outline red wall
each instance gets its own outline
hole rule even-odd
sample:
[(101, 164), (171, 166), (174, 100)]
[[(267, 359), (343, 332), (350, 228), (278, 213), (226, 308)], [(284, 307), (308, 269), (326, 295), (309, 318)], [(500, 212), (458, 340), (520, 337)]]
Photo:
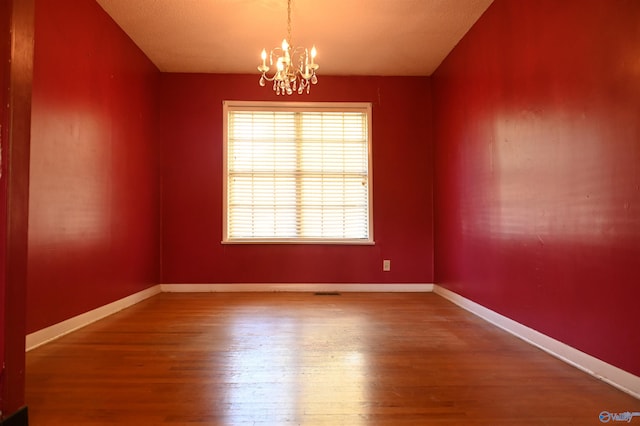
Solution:
[(640, 2), (633, 0), (496, 0), (433, 75), (436, 150), (435, 205), (436, 281), (449, 289), (550, 336), (634, 374), (640, 375), (640, 338), (637, 315), (640, 298), (640, 42)]
[(36, 0), (36, 29), (33, 100), (29, 248), (28, 313), (27, 325), (29, 333), (142, 290), (158, 282), (159, 246), (159, 197), (158, 150), (155, 138), (155, 95), (159, 72), (143, 54), (95, 2), (83, 0)]
[[(222, 75), (162, 74), (159, 124), (162, 146), (162, 283), (433, 283), (432, 190), (432, 145), (430, 115), (430, 84), (428, 78), (334, 77), (321, 76), (309, 95), (283, 98), (275, 96), (270, 88), (258, 86), (258, 75)], [(373, 188), (374, 246), (307, 245), (222, 245), (222, 100), (350, 101), (373, 102)], [(382, 272), (382, 259), (392, 259), (391, 272)]]

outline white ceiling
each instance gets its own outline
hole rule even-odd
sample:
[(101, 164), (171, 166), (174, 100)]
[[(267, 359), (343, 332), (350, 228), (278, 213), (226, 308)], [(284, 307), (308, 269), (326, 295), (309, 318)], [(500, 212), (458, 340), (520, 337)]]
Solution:
[[(318, 52), (319, 75), (376, 75), (421, 76), (430, 75), (492, 2), (492, 0), (294, 0), (292, 7), (292, 32), (293, 44), (310, 48), (315, 45)], [(156, 65), (162, 72), (257, 73), (261, 50), (277, 47), (286, 35), (287, 23), (287, 0), (96, 0), (102, 7)]]

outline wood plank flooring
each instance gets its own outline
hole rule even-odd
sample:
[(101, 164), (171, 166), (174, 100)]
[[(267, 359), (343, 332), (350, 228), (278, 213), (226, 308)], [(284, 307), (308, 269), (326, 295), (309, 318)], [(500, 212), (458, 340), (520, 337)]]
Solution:
[(481, 320), (432, 293), (345, 293), (335, 296), (306, 293), (215, 293), (187, 294), (164, 293), (27, 353), (27, 399), (31, 425), (344, 425), (578, 425), (601, 424), (597, 416), (604, 410), (611, 412), (640, 411), (640, 401), (560, 361)]

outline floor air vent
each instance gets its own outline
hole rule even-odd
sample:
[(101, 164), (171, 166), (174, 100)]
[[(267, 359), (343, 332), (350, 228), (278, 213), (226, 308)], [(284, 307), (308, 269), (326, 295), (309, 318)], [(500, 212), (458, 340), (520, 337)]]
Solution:
[(340, 294), (339, 292), (333, 291), (327, 291), (323, 292), (315, 292), (314, 295), (319, 296), (339, 296)]

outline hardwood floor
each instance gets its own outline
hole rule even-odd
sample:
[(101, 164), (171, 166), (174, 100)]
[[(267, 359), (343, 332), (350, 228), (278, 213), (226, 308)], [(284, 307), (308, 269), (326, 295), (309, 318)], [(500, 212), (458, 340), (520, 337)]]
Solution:
[(27, 353), (27, 399), (31, 425), (350, 425), (578, 425), (601, 424), (597, 416), (604, 410), (615, 413), (640, 411), (640, 401), (589, 376), (481, 320), (432, 293), (346, 293), (336, 296), (302, 293), (164, 293)]

